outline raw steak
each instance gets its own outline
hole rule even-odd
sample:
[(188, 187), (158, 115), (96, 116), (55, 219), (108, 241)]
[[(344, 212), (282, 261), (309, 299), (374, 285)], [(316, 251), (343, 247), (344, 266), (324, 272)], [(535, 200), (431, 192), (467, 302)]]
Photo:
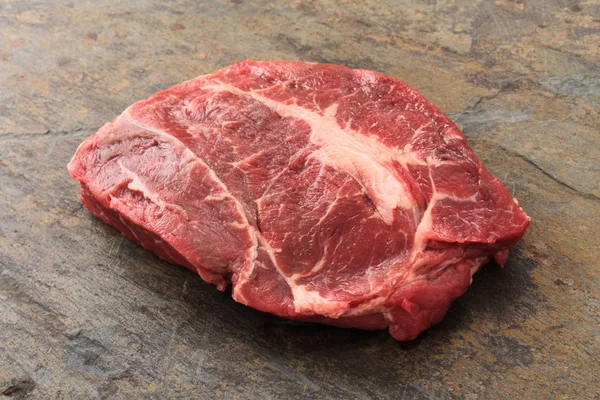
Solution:
[(292, 319), (367, 329), (387, 328), (397, 340), (410, 340), (443, 317), (452, 301), (465, 292), (475, 271), (492, 259), (503, 265), (510, 248), (522, 237), (530, 220), (500, 182), (490, 174), (472, 152), (458, 127), (409, 85), (379, 73), (333, 65), (283, 61), (266, 62), (244, 61), (167, 89), (133, 105), (82, 143), (69, 166), (70, 175), (81, 183), (82, 201), (92, 213), (167, 261), (196, 270), (203, 279), (223, 290), (231, 283), (234, 300), (259, 310)]

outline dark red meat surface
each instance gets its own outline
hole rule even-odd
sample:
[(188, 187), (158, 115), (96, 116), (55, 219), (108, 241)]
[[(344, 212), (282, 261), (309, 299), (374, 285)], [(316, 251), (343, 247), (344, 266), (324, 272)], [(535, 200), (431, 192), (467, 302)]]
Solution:
[(510, 248), (522, 237), (530, 221), (501, 183), (488, 172), (469, 147), (463, 134), (443, 113), (407, 84), (379, 73), (334, 65), (284, 61), (265, 62), (245, 61), (169, 88), (133, 105), (82, 143), (69, 166), (70, 175), (81, 183), (82, 201), (92, 213), (167, 261), (190, 268), (223, 291), (231, 282), (233, 299), (248, 306), (283, 317), (365, 329), (388, 329), (395, 339), (408, 340), (442, 319), (452, 301), (467, 290), (473, 274), (492, 258), (503, 264)]

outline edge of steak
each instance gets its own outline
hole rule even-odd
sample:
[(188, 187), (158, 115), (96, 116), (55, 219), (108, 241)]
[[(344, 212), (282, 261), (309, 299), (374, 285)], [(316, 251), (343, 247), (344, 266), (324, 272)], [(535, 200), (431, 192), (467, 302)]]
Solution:
[(476, 158), (458, 127), (414, 89), (399, 80), (375, 72), (333, 65), (288, 61), (265, 62), (246, 60), (214, 73), (184, 82), (136, 103), (81, 144), (68, 167), (72, 177), (80, 182), (83, 203), (92, 213), (161, 258), (198, 272), (201, 278), (223, 290), (231, 283), (233, 299), (254, 308), (287, 318), (364, 329), (388, 328), (395, 339), (408, 341), (442, 319), (452, 301), (466, 291), (476, 270), (493, 258), (503, 266), (510, 248), (523, 236), (530, 220), (503, 186)]

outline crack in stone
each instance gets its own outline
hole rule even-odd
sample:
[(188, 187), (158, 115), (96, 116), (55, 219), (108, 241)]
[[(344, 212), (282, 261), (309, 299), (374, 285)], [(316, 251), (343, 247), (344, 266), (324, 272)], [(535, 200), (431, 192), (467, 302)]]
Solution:
[(474, 104), (457, 113), (451, 113), (447, 115), (460, 127), (463, 133), (467, 135), (483, 130), (489, 129), (499, 124), (512, 123), (517, 123), (527, 121), (530, 117), (530, 110), (512, 110), (504, 108), (492, 108), (479, 106), (485, 101), (488, 101), (498, 97), (504, 92), (510, 91), (508, 90), (501, 90), (491, 95), (478, 98)]
[(71, 130), (55, 131), (49, 130), (37, 132), (33, 132), (19, 133), (14, 132), (0, 133), (0, 141), (19, 139), (26, 140), (30, 139), (43, 138), (61, 137), (76, 136), (84, 132), (86, 135), (90, 135), (95, 132), (100, 128), (76, 128)]
[(469, 138), (470, 141), (477, 141), (484, 142), (499, 148), (509, 155), (516, 157), (524, 161), (535, 168), (543, 174), (562, 186), (567, 188), (579, 195), (586, 198), (597, 201), (600, 200), (600, 197), (592, 193), (583, 192), (565, 182), (548, 172), (538, 164), (525, 156), (507, 148), (491, 141), (483, 139), (475, 138)]
[(499, 89), (499, 90), (490, 95), (478, 97), (476, 101), (471, 105), (458, 112), (451, 113), (447, 113), (451, 120), (456, 123), (456, 120), (463, 116), (468, 114), (476, 110), (484, 101), (488, 101), (493, 99), (497, 97), (503, 93), (503, 89)]
[(539, 42), (536, 44), (542, 48), (560, 53), (568, 56), (573, 57), (585, 62), (583, 56), (579, 54), (573, 52), (566, 49), (562, 49), (543, 43)]
[(28, 376), (23, 376), (21, 377), (12, 379), (10, 386), (3, 389), (1, 393), (3, 396), (20, 398), (27, 397), (32, 390), (36, 387), (36, 383), (33, 379)]
[(515, 152), (509, 150), (501, 146), (498, 146), (508, 153), (517, 157), (521, 159), (534, 167), (546, 176), (550, 178), (554, 181), (563, 186), (575, 192), (579, 195), (587, 198), (596, 200), (600, 200), (600, 198), (593, 193), (583, 192), (563, 181), (558, 178), (545, 170), (535, 162), (522, 155)]

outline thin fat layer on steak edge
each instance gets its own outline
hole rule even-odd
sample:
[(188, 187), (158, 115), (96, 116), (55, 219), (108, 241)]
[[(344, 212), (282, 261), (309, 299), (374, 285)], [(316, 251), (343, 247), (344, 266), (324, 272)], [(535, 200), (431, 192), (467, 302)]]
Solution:
[[(253, 284), (251, 277), (255, 267), (259, 249), (267, 254), (273, 265), (292, 292), (291, 312), (279, 313), (283, 316), (340, 325), (377, 329), (390, 326), (393, 335), (400, 339), (409, 339), (442, 317), (451, 301), (465, 291), (474, 273), (493, 256), (502, 262), (513, 239), (497, 245), (460, 244), (446, 252), (437, 254), (426, 251), (430, 242), (428, 235), (433, 225), (432, 211), (437, 202), (449, 198), (462, 202), (475, 201), (476, 194), (466, 198), (456, 197), (443, 192), (437, 192), (432, 180), (432, 194), (424, 211), (414, 196), (410, 185), (397, 174), (391, 166), (396, 162), (404, 168), (414, 165), (430, 168), (441, 163), (452, 164), (449, 160), (440, 161), (431, 156), (424, 160), (416, 156), (407, 143), (402, 149), (385, 145), (375, 138), (338, 123), (336, 102), (320, 113), (295, 104), (283, 103), (262, 95), (260, 90), (245, 90), (208, 76), (195, 79), (201, 83), (200, 89), (216, 94), (225, 93), (252, 99), (284, 118), (299, 119), (310, 126), (311, 158), (349, 176), (358, 183), (374, 204), (376, 216), (389, 225), (394, 222), (395, 212), (400, 209), (412, 214), (416, 228), (409, 254), (399, 265), (391, 265), (388, 272), (389, 281), (372, 285), (369, 297), (359, 301), (336, 301), (323, 297), (317, 290), (309, 290), (301, 281), (307, 274), (285, 274), (278, 265), (277, 252), (248, 215), (247, 210), (208, 164), (173, 135), (134, 118), (129, 107), (115, 122), (104, 127), (96, 136), (95, 148), (124, 136), (123, 131), (131, 131), (131, 137), (157, 138), (157, 145), (168, 145), (179, 149), (181, 161), (206, 171), (206, 177), (219, 192), (207, 194), (206, 200), (227, 201), (236, 218), (230, 223), (248, 238), (251, 245), (246, 248), (240, 264), (235, 267), (237, 277), (233, 287), (233, 296), (237, 301), (252, 306), (256, 306), (244, 296), (244, 286)], [(111, 198), (109, 206), (117, 211), (118, 222), (86, 204), (95, 214), (147, 248), (156, 249), (136, 236), (134, 232), (141, 229), (160, 236), (159, 230), (146, 225), (143, 218), (137, 220)], [(158, 252), (161, 257), (196, 269), (204, 279), (215, 284), (223, 291), (232, 271), (207, 269), (180, 253), (166, 256)], [(142, 194), (145, 199), (165, 209), (168, 200), (161, 199), (161, 193), (148, 188), (141, 178), (121, 164), (120, 169), (128, 175), (127, 188)], [(102, 203), (92, 178), (81, 172), (81, 166), (76, 161), (79, 153), (93, 139), (89, 138), (79, 149), (70, 166), (71, 174), (82, 182), (89, 204), (93, 198)], [(432, 275), (453, 275), (452, 279), (444, 278), (453, 288), (441, 288), (429, 282), (432, 268), (439, 271)], [(446, 133), (446, 140), (463, 140), (462, 134), (457, 130)], [(160, 237), (169, 246), (170, 252), (177, 251), (176, 246), (171, 247), (169, 237)], [(327, 267), (317, 263), (313, 270)], [(420, 128), (415, 130), (414, 136), (420, 135)], [(255, 201), (260, 207), (261, 197)], [(436, 300), (423, 300), (428, 296)], [(169, 204), (174, 209), (178, 204)]]

